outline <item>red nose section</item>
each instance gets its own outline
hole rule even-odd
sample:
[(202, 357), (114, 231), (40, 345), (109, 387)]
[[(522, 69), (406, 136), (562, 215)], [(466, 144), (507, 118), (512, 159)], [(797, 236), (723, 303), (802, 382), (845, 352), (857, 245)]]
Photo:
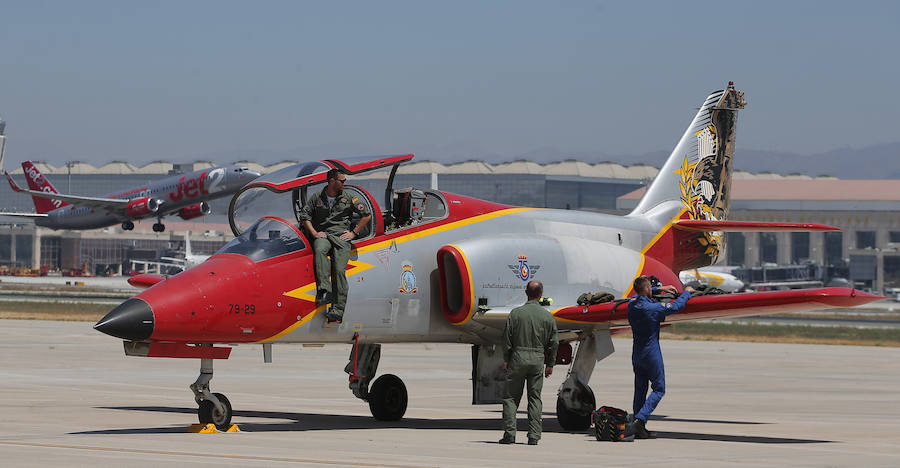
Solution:
[(316, 305), (312, 302), (285, 296), (283, 292), (293, 290), (312, 281), (311, 268), (303, 268), (308, 258), (278, 258), (257, 263), (242, 255), (220, 254), (193, 268), (158, 283), (136, 296), (153, 311), (152, 334), (146, 338), (152, 341), (172, 341), (194, 343), (223, 343), (256, 342), (273, 336), (294, 324), (299, 316), (305, 315)]

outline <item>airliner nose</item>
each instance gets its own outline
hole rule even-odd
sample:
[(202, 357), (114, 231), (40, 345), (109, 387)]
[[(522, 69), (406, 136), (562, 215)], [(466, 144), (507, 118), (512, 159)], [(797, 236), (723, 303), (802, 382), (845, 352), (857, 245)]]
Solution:
[(109, 335), (131, 341), (140, 341), (148, 339), (154, 331), (154, 316), (152, 308), (144, 300), (133, 298), (127, 300), (112, 310), (94, 325), (94, 329)]

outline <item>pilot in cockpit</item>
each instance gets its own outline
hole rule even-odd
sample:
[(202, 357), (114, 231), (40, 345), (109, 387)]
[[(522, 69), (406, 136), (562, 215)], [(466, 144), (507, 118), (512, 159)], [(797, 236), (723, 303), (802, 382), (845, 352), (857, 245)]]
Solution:
[[(369, 223), (371, 216), (365, 203), (356, 198), (351, 198), (342, 191), (347, 177), (337, 169), (331, 169), (327, 174), (327, 186), (320, 192), (311, 194), (299, 215), (300, 221), (313, 240), (315, 278), (317, 286), (316, 304), (332, 303), (332, 307), (325, 313), (326, 321), (341, 323), (349, 289), (346, 277), (346, 268), (351, 254), (352, 242)], [(362, 218), (351, 230), (351, 223), (354, 212)], [(331, 262), (327, 261), (329, 253), (332, 258)]]

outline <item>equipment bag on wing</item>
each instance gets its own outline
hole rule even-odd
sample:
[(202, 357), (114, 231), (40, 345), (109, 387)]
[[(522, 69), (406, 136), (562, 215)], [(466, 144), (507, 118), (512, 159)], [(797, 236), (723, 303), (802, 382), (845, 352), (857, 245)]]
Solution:
[(614, 407), (606, 406), (601, 406), (600, 408), (592, 412), (592, 420), (594, 427), (595, 436), (598, 441), (623, 441), (630, 442), (634, 440), (634, 435), (626, 435), (626, 426), (631, 423), (631, 418), (626, 411)]

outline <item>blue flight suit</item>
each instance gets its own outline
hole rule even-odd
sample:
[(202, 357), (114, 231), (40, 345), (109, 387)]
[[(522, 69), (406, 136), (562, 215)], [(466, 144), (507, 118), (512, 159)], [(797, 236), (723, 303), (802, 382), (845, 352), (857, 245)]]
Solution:
[[(640, 419), (646, 422), (665, 393), (665, 374), (663, 360), (659, 344), (659, 337), (660, 323), (664, 321), (666, 317), (682, 310), (690, 297), (690, 293), (685, 291), (674, 301), (667, 303), (654, 302), (650, 297), (638, 296), (628, 303), (628, 318), (633, 334), (632, 364), (635, 375), (633, 409), (636, 419)], [(648, 384), (652, 384), (652, 393), (647, 398)]]

